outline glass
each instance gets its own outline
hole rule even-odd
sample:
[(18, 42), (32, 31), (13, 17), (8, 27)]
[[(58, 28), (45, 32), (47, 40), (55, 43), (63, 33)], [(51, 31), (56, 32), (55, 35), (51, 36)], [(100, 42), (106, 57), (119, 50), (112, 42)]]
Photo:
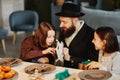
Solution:
[(86, 64), (80, 63), (79, 64), (79, 69), (82, 70), (88, 70), (86, 66)]
[(85, 66), (91, 62), (89, 59), (85, 61), (82, 61), (82, 63), (79, 63), (79, 69), (84, 70), (88, 70), (88, 67)]

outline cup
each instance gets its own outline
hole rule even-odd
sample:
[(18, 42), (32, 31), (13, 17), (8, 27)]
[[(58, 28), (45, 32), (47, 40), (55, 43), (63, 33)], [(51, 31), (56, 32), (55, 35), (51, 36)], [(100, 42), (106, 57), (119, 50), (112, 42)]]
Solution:
[(88, 67), (87, 69), (86, 64), (80, 63), (79, 64), (79, 69), (82, 70), (88, 70)]
[(88, 68), (89, 67), (85, 66), (91, 62), (89, 59), (85, 61), (83, 61), (80, 63), (79, 64), (79, 69), (84, 70), (88, 70)]
[(83, 70), (83, 64), (81, 63), (79, 63), (79, 69), (82, 70)]

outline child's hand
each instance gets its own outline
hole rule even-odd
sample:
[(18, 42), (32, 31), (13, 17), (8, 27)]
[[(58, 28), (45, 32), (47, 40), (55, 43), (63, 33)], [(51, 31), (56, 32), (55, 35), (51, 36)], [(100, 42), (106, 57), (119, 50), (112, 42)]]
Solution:
[(43, 63), (49, 63), (49, 59), (46, 57), (42, 57), (38, 59), (38, 62)]
[(93, 61), (91, 62), (85, 66), (89, 69), (96, 69), (100, 67), (101, 63)]
[(43, 54), (55, 54), (55, 48), (52, 48), (50, 47), (42, 51)]

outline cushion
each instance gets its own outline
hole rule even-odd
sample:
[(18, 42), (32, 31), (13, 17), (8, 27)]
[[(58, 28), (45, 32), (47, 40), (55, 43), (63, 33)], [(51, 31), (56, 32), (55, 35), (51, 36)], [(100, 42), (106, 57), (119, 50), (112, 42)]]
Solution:
[(88, 25), (95, 29), (101, 26), (109, 26), (113, 28), (116, 32), (118, 34), (120, 34), (120, 11), (111, 11), (99, 10), (93, 9), (82, 7), (82, 12), (85, 13), (85, 16), (81, 17), (81, 19), (85, 20)]
[(120, 45), (120, 35), (117, 35), (117, 38)]
[(0, 27), (0, 39), (2, 39), (6, 37), (8, 33), (8, 30), (2, 29)]
[(16, 26), (14, 27), (16, 31), (33, 31), (34, 26), (32, 25), (19, 25), (21, 26)]

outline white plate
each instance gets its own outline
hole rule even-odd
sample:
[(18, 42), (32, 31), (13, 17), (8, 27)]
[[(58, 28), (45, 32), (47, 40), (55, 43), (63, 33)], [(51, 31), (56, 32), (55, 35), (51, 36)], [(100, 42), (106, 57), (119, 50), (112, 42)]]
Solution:
[(13, 76), (13, 77), (6, 79), (1, 79), (4, 80), (17, 80), (18, 76), (18, 72), (16, 70), (15, 73)]
[(85, 80), (105, 80), (109, 79), (112, 75), (110, 72), (101, 70), (86, 70), (84, 71), (83, 71), (79, 73), (78, 74), (79, 78)]
[(15, 66), (21, 63), (23, 61), (21, 59), (17, 58), (0, 58), (0, 65), (6, 65)]
[(56, 66), (49, 64), (33, 64), (35, 65), (30, 65), (26, 67), (24, 68), (26, 69), (24, 69), (26, 73), (33, 74), (34, 73), (36, 68), (37, 68), (39, 73), (49, 73), (55, 70), (56, 68)]

